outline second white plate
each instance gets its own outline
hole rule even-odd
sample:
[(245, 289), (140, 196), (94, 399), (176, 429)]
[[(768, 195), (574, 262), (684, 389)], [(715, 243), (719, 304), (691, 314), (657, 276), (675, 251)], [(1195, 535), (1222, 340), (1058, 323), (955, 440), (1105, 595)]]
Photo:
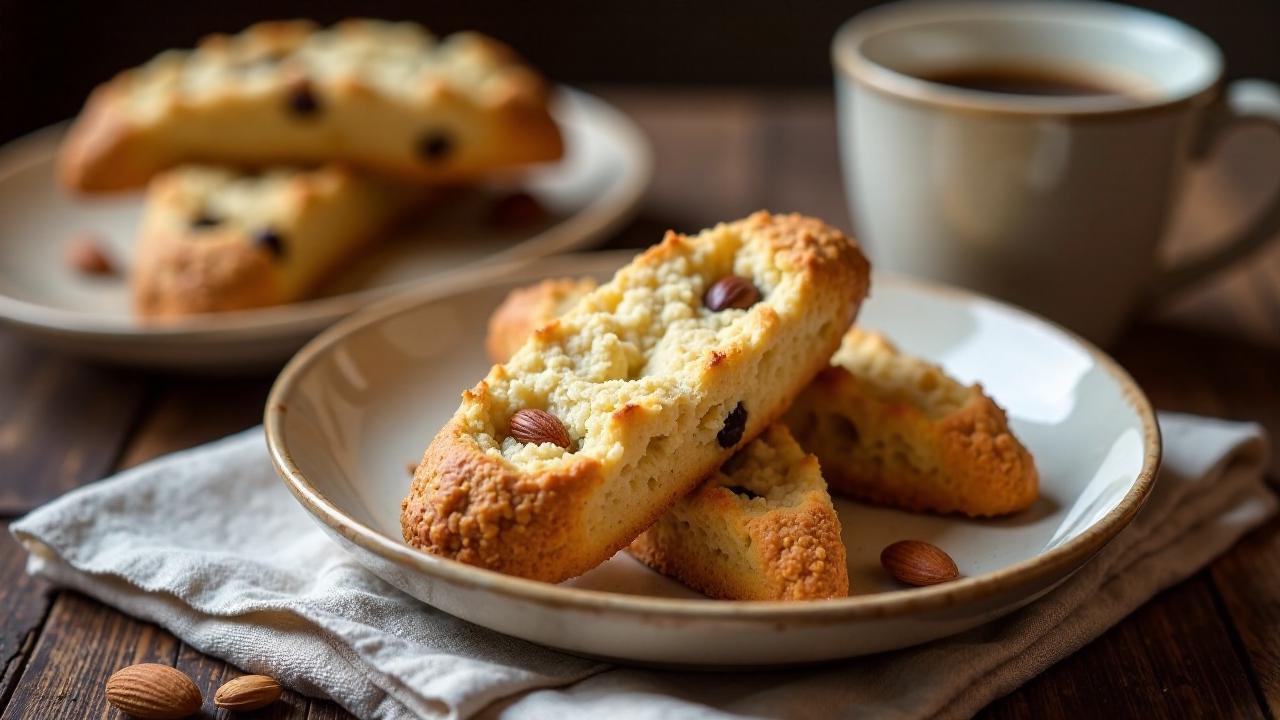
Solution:
[(130, 315), (127, 282), (122, 278), (88, 278), (69, 269), (61, 256), (68, 238), (86, 230), (102, 237), (113, 255), (126, 268), (143, 203), (139, 193), (99, 197), (72, 197), (57, 186), (53, 161), (65, 126), (49, 128), (0, 148), (0, 322), (80, 355), (130, 364), (190, 369), (230, 369), (281, 362), (319, 330), (377, 299), (419, 283), (429, 283), (482, 263), (536, 257), (585, 247), (625, 222), (635, 210), (652, 177), (651, 149), (641, 131), (625, 115), (598, 98), (579, 91), (561, 89), (554, 112), (565, 134), (566, 154), (562, 161), (533, 171), (520, 182), (549, 209), (550, 220), (523, 231), (499, 232), (488, 223), (489, 205), (481, 192), (467, 193), (379, 247), (335, 282), (325, 297), (279, 307), (198, 317), (173, 325), (147, 326)]

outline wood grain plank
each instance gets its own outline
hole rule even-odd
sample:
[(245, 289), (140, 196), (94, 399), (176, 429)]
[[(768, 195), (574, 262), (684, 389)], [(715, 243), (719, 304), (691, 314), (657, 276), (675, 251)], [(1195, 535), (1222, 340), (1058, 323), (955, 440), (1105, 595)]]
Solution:
[[(1274, 519), (1265, 526), (1252, 533), (1211, 567), (1211, 573), (1222, 606), (1228, 617), (1235, 639), (1248, 659), (1256, 691), (1273, 718), (1280, 712), (1280, 580), (1280, 519)], [(1259, 421), (1274, 438), (1280, 438), (1280, 351), (1239, 340), (1223, 340), (1204, 347), (1197, 357), (1207, 379), (1223, 399), (1225, 416)], [(1273, 482), (1280, 481), (1280, 453), (1273, 453), (1269, 473)]]
[(1235, 548), (1212, 566), (1211, 574), (1234, 633), (1247, 658), (1254, 683), (1271, 717), (1280, 715), (1280, 581), (1280, 520), (1274, 519), (1244, 538)]
[(0, 517), (13, 517), (87, 482), (98, 479), (109, 471), (142, 406), (146, 391), (143, 376), (134, 372), (81, 362), (26, 343), (0, 330)]
[(104, 717), (109, 713), (103, 690), (106, 679), (117, 669), (140, 662), (174, 663), (179, 644), (170, 634), (153, 625), (135, 620), (74, 592), (60, 591), (31, 658), (2, 717), (6, 719)]
[(1095, 641), (1055, 665), (1008, 696), (992, 703), (978, 716), (989, 720), (1036, 717), (1045, 720), (1104, 717), (1109, 719), (1174, 717), (1265, 718), (1253, 696), (1245, 669), (1235, 653), (1214, 604), (1210, 583), (1204, 573), (1163, 593)]
[(272, 378), (253, 377), (249, 378), (221, 378), (216, 381), (202, 381), (168, 377), (160, 386), (153, 408), (129, 442), (120, 460), (121, 469), (131, 467), (163, 454), (199, 445), (259, 424)]
[(644, 199), (640, 216), (612, 245), (623, 247), (642, 247), (658, 242), (667, 228), (689, 233), (725, 220), (736, 219), (767, 205), (764, 186), (763, 121), (767, 101), (749, 95), (728, 91), (678, 93), (625, 90), (617, 88), (601, 88), (602, 94), (630, 116), (653, 141), (655, 178)]
[(834, 101), (827, 95), (779, 92), (767, 100), (769, 110), (763, 121), (763, 205), (774, 212), (798, 212), (815, 216), (847, 231), (853, 230), (842, 179)]
[(311, 707), (307, 716), (308, 720), (348, 720), (354, 716), (347, 712), (335, 703), (313, 699)]
[(9, 697), (36, 642), (37, 636), (53, 600), (51, 586), (44, 580), (30, 576), (25, 572), (26, 554), (8, 531), (8, 523), (5, 523), (0, 534), (0, 615), (4, 620), (0, 627), (0, 657), (4, 660), (0, 671), (0, 699)]

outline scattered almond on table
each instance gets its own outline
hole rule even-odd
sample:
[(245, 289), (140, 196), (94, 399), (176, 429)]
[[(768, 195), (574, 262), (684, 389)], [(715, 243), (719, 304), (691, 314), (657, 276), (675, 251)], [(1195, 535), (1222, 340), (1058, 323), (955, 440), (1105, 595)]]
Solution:
[(276, 701), (282, 695), (282, 688), (278, 682), (272, 678), (264, 675), (246, 675), (232, 680), (224, 684), (216, 691), (214, 700), (217, 707), (235, 711), (249, 711), (262, 708)]
[(122, 712), (141, 720), (170, 720), (187, 717), (200, 709), (203, 700), (200, 690), (188, 676), (171, 666), (153, 663), (144, 663), (126, 667), (114, 673), (107, 681), (105, 687), (108, 702)]
[(931, 543), (917, 540), (903, 540), (887, 546), (882, 552), (880, 558), (882, 566), (889, 574), (902, 583), (914, 586), (928, 586), (953, 580), (959, 577), (958, 569), (954, 561), (947, 553)]

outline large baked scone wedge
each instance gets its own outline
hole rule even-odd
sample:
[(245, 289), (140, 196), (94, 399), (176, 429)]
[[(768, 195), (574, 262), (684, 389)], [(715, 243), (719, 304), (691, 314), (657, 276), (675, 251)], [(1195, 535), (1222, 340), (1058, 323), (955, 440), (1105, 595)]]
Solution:
[(1038, 475), (1031, 455), (1011, 433), (1004, 413), (977, 385), (965, 386), (946, 375), (940, 367), (901, 352), (881, 335), (856, 329), (849, 330), (831, 363), (795, 401), (783, 420), (803, 447), (818, 456), (826, 480), (835, 493), (909, 510), (984, 516), (1007, 514), (1029, 507), (1038, 495)]
[(246, 309), (286, 303), (305, 298), (340, 266), (401, 217), (429, 203), (430, 191), (420, 186), (398, 183), (332, 165), (309, 170), (277, 169), (256, 175), (208, 166), (185, 166), (160, 174), (149, 185), (130, 278), (135, 311), (142, 318), (169, 318), (202, 313)]
[(809, 217), (761, 213), (690, 236), (670, 233), (558, 319), (538, 329), (506, 364), (494, 366), (485, 379), (463, 394), (461, 408), (429, 444), (401, 508), (405, 541), (426, 551), (514, 575), (555, 582), (583, 573), (630, 543), (675, 502), (771, 422), (827, 362), (867, 292), (868, 266), (855, 243), (837, 230)]
[(67, 137), (59, 160), (61, 181), (68, 187), (84, 191), (108, 191), (140, 186), (159, 171), (178, 164), (201, 162), (261, 167), (335, 161), (421, 181), (437, 182), (469, 179), (497, 168), (556, 159), (562, 154), (561, 135), (548, 112), (546, 83), (501, 43), (475, 33), (460, 33), (439, 41), (416, 24), (353, 19), (324, 30), (304, 21), (261, 22), (234, 36), (211, 35), (190, 51), (168, 51), (96, 88)]
[(840, 524), (815, 457), (804, 452), (782, 424), (774, 424), (745, 446), (693, 492), (677, 501), (674, 506), (630, 545), (629, 552), (649, 566), (709, 596), (733, 600), (805, 600), (848, 596), (849, 581)]

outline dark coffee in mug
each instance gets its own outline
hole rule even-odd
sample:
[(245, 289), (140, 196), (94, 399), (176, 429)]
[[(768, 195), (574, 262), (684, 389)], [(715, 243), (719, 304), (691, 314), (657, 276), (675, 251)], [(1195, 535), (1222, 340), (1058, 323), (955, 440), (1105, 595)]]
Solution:
[(922, 79), (932, 82), (970, 90), (1015, 95), (1075, 97), (1082, 96), (1117, 95), (1131, 94), (1126, 87), (1116, 80), (1063, 68), (1009, 66), (960, 66), (916, 75)]

